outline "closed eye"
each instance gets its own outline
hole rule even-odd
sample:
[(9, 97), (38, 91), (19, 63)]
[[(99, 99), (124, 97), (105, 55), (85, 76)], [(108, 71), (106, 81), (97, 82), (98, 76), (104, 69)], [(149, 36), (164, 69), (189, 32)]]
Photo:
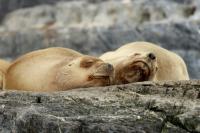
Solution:
[(133, 55), (137, 56), (142, 55), (140, 53), (136, 53)]

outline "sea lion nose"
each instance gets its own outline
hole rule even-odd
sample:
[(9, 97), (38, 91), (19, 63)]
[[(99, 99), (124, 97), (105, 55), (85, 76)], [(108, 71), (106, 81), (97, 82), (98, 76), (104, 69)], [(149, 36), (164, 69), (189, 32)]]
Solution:
[(151, 53), (149, 53), (148, 56), (151, 60), (155, 60), (156, 58), (155, 54)]
[(105, 64), (100, 65), (97, 70), (96, 73), (98, 73), (101, 74), (99, 73), (109, 75), (113, 73), (114, 69), (114, 68), (111, 64), (107, 63), (103, 63)]
[(113, 71), (114, 69), (112, 65), (108, 63), (107, 62), (107, 67), (109, 71)]

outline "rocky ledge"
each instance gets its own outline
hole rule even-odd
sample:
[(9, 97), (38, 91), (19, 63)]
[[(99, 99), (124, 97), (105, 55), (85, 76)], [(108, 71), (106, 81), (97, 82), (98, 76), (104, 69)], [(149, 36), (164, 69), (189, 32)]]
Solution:
[(85, 88), (72, 90), (63, 92), (47, 93), (17, 92), (19, 91), (0, 91), (0, 132), (4, 132), (9, 133), (13, 132), (18, 133), (29, 132), (33, 133), (56, 132), (75, 132), (73, 133), (82, 132), (133, 132), (142, 133), (146, 132), (151, 133), (188, 133), (186, 132), (196, 133), (200, 133), (200, 81), (196, 80), (189, 81), (184, 81), (174, 82), (170, 81), (166, 82), (146, 82), (115, 86)]

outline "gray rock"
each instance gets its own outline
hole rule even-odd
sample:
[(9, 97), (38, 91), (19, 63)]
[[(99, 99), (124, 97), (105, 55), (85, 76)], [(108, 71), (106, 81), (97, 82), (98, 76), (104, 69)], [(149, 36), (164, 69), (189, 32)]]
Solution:
[[(68, 2), (69, 1), (74, 1), (72, 0), (55, 0), (57, 1), (53, 0), (36, 0), (32, 1), (28, 0), (0, 0), (0, 23), (6, 15), (7, 14), (10, 12), (14, 11), (18, 9), (24, 8), (28, 8), (40, 5), (52, 5), (57, 3), (58, 2), (64, 1)], [(104, 0), (85, 0), (92, 3), (96, 3), (106, 1)]]
[(167, 122), (164, 127), (162, 131), (162, 133), (189, 133), (187, 131), (176, 126), (175, 126), (172, 124), (168, 122)]
[(65, 26), (65, 27), (73, 25), (92, 26), (106, 26), (122, 24), (134, 25), (143, 23), (159, 21), (164, 20), (170, 20), (187, 19), (191, 17), (196, 16), (197, 12), (200, 7), (196, 1), (198, 0), (193, 0), (180, 3), (175, 2), (177, 1), (165, 0), (139, 0), (141, 1), (135, 0), (127, 2), (125, 0), (116, 1), (112, 1), (100, 2), (95, 4), (87, 1), (79, 1), (57, 2), (51, 5), (42, 5), (31, 8), (20, 9), (7, 15), (6, 16), (2, 24), (9, 30), (19, 30), (36, 27), (40, 27), (49, 23), (53, 23), (59, 26)]
[(63, 92), (47, 93), (20, 92), (16, 91), (4, 91), (0, 92), (0, 131), (3, 132), (51, 132), (118, 132), (134, 132), (140, 133), (147, 132), (152, 133), (179, 132), (183, 133), (190, 132), (199, 132), (200, 120), (200, 102), (199, 98), (200, 90), (200, 81), (188, 81), (174, 82), (170, 81), (168, 82), (147, 82), (123, 85), (118, 86), (98, 87), (78, 89)]
[[(124, 0), (116, 1), (112, 0), (108, 1), (104, 0), (56, 0), (36, 0), (32, 1), (22, 0), (0, 0), (0, 58), (14, 59), (21, 55), (34, 50), (55, 46), (68, 47), (86, 54), (97, 56), (107, 51), (115, 49), (126, 43), (137, 41), (147, 41), (155, 43), (167, 49), (174, 51), (184, 58), (189, 70), (190, 78), (195, 79), (200, 78), (200, 35), (199, 31), (200, 23), (200, 0)], [(0, 132), (6, 133), (41, 132), (73, 132), (133, 132), (142, 133), (146, 132), (153, 133), (188, 133), (186, 132), (200, 133), (200, 81), (194, 81), (166, 82), (147, 82), (115, 86), (89, 88), (72, 90), (64, 92), (46, 93), (41, 93), (10, 91), (0, 91)]]

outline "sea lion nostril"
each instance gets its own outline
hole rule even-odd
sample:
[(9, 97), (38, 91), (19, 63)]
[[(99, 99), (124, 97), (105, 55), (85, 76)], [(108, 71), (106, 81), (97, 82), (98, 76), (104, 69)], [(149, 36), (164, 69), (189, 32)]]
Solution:
[(114, 69), (112, 65), (111, 64), (107, 64), (108, 69), (112, 71)]
[(155, 60), (156, 58), (156, 57), (153, 53), (149, 53), (148, 56), (150, 59)]

